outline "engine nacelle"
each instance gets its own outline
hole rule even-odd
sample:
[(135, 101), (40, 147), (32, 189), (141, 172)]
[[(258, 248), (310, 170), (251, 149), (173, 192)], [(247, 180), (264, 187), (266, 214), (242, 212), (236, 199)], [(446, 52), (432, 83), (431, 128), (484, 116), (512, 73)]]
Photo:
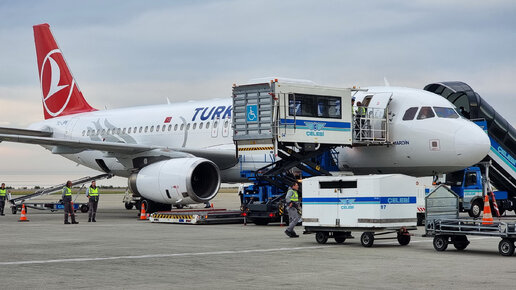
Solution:
[(221, 180), (219, 170), (216, 164), (206, 159), (194, 157), (192, 158), (179, 158), (162, 161), (151, 164), (143, 168), (138, 172), (131, 175), (128, 180), (129, 186), (133, 193), (138, 194), (147, 199), (157, 202), (167, 204), (183, 204), (200, 203), (208, 201), (215, 197), (219, 189)]

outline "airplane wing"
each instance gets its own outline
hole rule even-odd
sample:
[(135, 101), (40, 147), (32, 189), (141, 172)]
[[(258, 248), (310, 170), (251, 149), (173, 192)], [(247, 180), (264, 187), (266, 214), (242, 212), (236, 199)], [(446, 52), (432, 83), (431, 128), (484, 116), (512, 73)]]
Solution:
[[(51, 132), (21, 129), (7, 128), (0, 128), (0, 141), (2, 141), (40, 145), (53, 146), (51, 150), (53, 154), (73, 154), (88, 150), (96, 150), (119, 154), (124, 154), (129, 155), (154, 150), (162, 151), (164, 155), (172, 158), (191, 157), (192, 155), (210, 160), (217, 164), (221, 169), (225, 169), (235, 165), (238, 161), (236, 157), (235, 150), (218, 148), (197, 149), (185, 148), (175, 148), (160, 146), (145, 145), (114, 142), (104, 142), (53, 138)], [(160, 154), (159, 152), (153, 152), (153, 155)]]

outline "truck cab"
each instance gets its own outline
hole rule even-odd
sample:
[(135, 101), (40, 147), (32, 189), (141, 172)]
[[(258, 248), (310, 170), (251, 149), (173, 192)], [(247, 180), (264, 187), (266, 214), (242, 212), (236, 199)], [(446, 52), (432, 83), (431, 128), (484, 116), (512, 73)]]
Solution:
[[(483, 210), (484, 204), (484, 197), (483, 178), (484, 174), (478, 166), (473, 166), (462, 170), (446, 174), (446, 184), (450, 186), (451, 190), (455, 192), (459, 197), (459, 201), (460, 211), (465, 212), (467, 211), (471, 217), (479, 217)], [(508, 198), (508, 193), (504, 191), (494, 191), (494, 195), (501, 215), (506, 210), (512, 210), (512, 202)], [(491, 197), (490, 200), (492, 204)]]

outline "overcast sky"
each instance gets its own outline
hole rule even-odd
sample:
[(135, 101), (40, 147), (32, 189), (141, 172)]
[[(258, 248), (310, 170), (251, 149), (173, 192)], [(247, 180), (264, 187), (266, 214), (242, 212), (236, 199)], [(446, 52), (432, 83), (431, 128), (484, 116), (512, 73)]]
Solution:
[[(276, 76), (313, 80), (317, 83), (343, 87), (381, 85), (385, 76), (391, 85), (421, 88), (432, 82), (459, 80), (468, 83), (512, 124), (516, 125), (514, 89), (516, 70), (516, 1), (221, 1), (0, 1), (0, 126), (24, 127), (43, 118), (32, 25), (48, 22), (83, 93), (90, 104), (99, 109), (165, 103), (167, 97), (172, 101), (229, 97), (232, 84), (259, 77)], [(0, 180), (9, 180), (8, 174), (62, 174), (64, 179), (71, 174), (80, 175), (96, 173), (35, 146), (4, 143), (0, 146)], [(118, 179), (117, 184), (125, 184), (124, 180)]]

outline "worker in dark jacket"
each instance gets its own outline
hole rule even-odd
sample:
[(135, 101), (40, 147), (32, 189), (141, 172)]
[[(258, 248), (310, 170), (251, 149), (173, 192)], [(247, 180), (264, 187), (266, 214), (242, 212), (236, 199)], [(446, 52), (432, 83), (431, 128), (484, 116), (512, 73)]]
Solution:
[(0, 216), (4, 216), (5, 215), (4, 212), (5, 202), (7, 198), (8, 193), (6, 188), (5, 187), (5, 183), (2, 183), (0, 189)]
[(75, 220), (75, 216), (74, 209), (72, 203), (72, 193), (71, 186), (72, 188), (72, 183), (71, 181), (67, 181), (65, 187), (63, 187), (62, 194), (62, 200), (64, 204), (64, 224), (71, 224), (68, 220), (68, 215), (70, 214), (71, 216), (72, 224), (76, 224), (80, 223)]
[(295, 233), (294, 228), (300, 220), (300, 216), (298, 210), (300, 206), (298, 190), (300, 185), (296, 182), (288, 189), (285, 200), (286, 202), (289, 219), (289, 227), (285, 230), (285, 234), (292, 238), (300, 237)]
[(88, 188), (86, 192), (86, 196), (88, 197), (89, 201), (89, 215), (88, 222), (96, 222), (96, 218), (95, 220), (98, 204), (99, 198), (99, 194), (98, 189), (96, 186), (96, 181), (92, 181), (91, 185)]

